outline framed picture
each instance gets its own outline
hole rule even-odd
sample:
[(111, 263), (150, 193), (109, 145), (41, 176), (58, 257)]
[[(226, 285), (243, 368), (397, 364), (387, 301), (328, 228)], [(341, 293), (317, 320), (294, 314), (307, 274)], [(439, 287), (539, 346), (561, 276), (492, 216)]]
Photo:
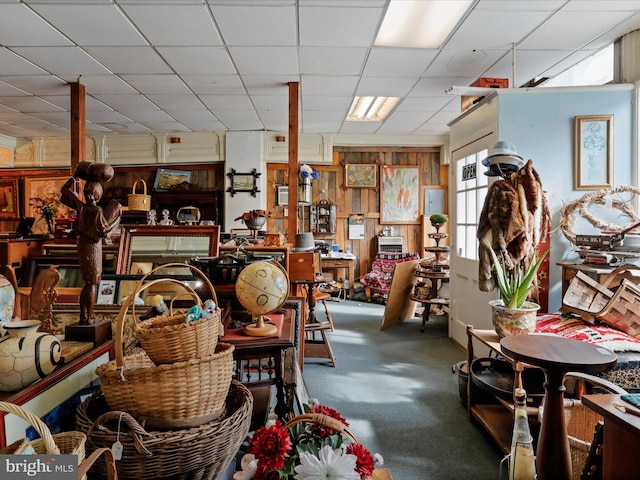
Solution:
[(259, 190), (257, 186), (257, 180), (261, 174), (255, 169), (248, 173), (239, 173), (234, 170), (236, 169), (230, 169), (230, 171), (227, 175), (230, 179), (231, 186), (225, 190), (233, 196), (238, 192), (250, 192), (254, 198)]
[(18, 196), (18, 179), (2, 179), (0, 182), (0, 218), (5, 219), (15, 219), (20, 218), (20, 212)]
[(288, 204), (288, 186), (277, 186), (276, 189), (276, 205), (281, 206), (287, 206)]
[(344, 179), (346, 188), (373, 188), (377, 187), (377, 176), (378, 164), (345, 164), (345, 175)]
[(57, 210), (56, 214), (56, 218), (71, 218), (72, 209), (60, 203), (61, 189), (62, 185), (70, 178), (68, 176), (44, 177), (25, 177), (24, 199), (25, 213), (25, 217), (35, 217), (36, 219), (30, 231), (35, 234), (43, 234), (48, 233), (48, 228), (45, 219), (41, 217), (40, 212), (33, 206), (39, 202), (46, 204), (50, 204)]
[(98, 287), (98, 292), (96, 302), (96, 304), (105, 305), (111, 305), (115, 304), (117, 280), (101, 280), (101, 281)]
[(419, 214), (419, 188), (418, 184), (419, 172), (419, 167), (397, 166), (389, 166), (383, 165), (381, 168), (380, 211), (380, 224), (398, 223), (407, 224), (419, 224), (420, 219)]
[(137, 286), (139, 280), (120, 280), (119, 282), (117, 296), (118, 300), (118, 304), (121, 305), (126, 301), (130, 294), (134, 292)]
[(600, 115), (596, 116), (576, 116), (574, 121), (575, 135), (575, 166), (574, 171), (575, 175), (574, 188), (578, 190), (609, 188), (613, 187), (613, 115)]
[(159, 191), (166, 191), (177, 185), (184, 183), (190, 183), (192, 174), (192, 171), (181, 170), (177, 170), (162, 168), (157, 168), (154, 185), (154, 190)]
[(146, 262), (132, 261), (130, 271), (129, 273), (133, 275), (145, 275), (149, 273), (153, 268), (153, 262)]

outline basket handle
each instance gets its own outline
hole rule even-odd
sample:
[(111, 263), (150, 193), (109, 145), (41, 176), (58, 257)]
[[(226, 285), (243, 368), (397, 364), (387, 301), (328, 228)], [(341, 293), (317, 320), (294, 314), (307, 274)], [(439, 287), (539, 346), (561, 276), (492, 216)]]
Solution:
[(357, 442), (357, 438), (355, 436), (344, 423), (332, 417), (323, 414), (315, 413), (305, 413), (292, 418), (284, 426), (285, 429), (299, 423), (311, 423), (330, 428), (339, 433), (344, 434), (350, 438), (353, 442)]
[(145, 446), (141, 437), (142, 435), (153, 436), (148, 432), (129, 414), (125, 412), (115, 411), (109, 411), (99, 416), (87, 432), (87, 437), (90, 438), (94, 430), (99, 430), (105, 432), (112, 432), (114, 431), (105, 425), (109, 422), (120, 422), (128, 427), (133, 437), (134, 444), (136, 449), (141, 455), (152, 456), (152, 453)]
[[(623, 272), (628, 271), (635, 271), (640, 272), (640, 267), (629, 265), (624, 265), (617, 267), (608, 274), (604, 279), (602, 285), (608, 288), (609, 284), (619, 275)], [(638, 277), (638, 281), (640, 282), (640, 277)], [(627, 278), (629, 277), (624, 277)], [(634, 283), (636, 282), (631, 282)]]
[(34, 414), (15, 404), (7, 402), (0, 402), (0, 411), (11, 413), (30, 423), (40, 436), (42, 438), (47, 454), (52, 454), (56, 455), (60, 454), (60, 451), (54, 440), (53, 436), (50, 431), (48, 426), (39, 418)]
[(200, 299), (197, 294), (192, 288), (178, 280), (171, 278), (167, 278), (155, 279), (143, 284), (144, 276), (138, 283), (136, 288), (126, 299), (123, 303), (118, 314), (115, 330), (115, 349), (116, 363), (117, 367), (122, 367), (124, 363), (123, 345), (122, 340), (124, 329), (124, 324), (130, 305), (132, 308), (132, 315), (134, 322), (137, 322), (135, 311), (135, 299), (139, 293), (150, 287), (159, 283), (165, 282), (174, 283), (179, 285), (190, 293), (196, 302), (200, 303)]
[(218, 305), (218, 301), (215, 289), (208, 277), (199, 269), (195, 266), (187, 263), (172, 262), (172, 263), (163, 264), (156, 267), (142, 277), (141, 281), (143, 281), (149, 276), (154, 274), (158, 271), (164, 268), (169, 267), (187, 267), (191, 270), (198, 274), (206, 283), (210, 291), (212, 296), (212, 300)]
[(138, 183), (138, 182), (142, 182), (143, 190), (143, 195), (147, 195), (147, 186), (145, 181), (143, 180), (145, 179), (139, 179), (135, 181), (132, 187), (132, 193), (135, 194), (136, 194), (136, 187)]
[(104, 454), (107, 468), (107, 480), (116, 480), (118, 479), (115, 461), (112, 451), (110, 448), (103, 447), (96, 450), (83, 461), (78, 468), (78, 478), (85, 478), (85, 476), (96, 461)]

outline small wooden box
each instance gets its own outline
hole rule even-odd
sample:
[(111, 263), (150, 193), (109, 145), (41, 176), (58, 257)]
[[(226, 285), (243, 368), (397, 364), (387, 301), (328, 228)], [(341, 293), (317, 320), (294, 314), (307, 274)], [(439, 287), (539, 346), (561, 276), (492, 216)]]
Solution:
[(311, 281), (315, 279), (317, 274), (321, 274), (320, 256), (320, 252), (316, 251), (311, 252), (291, 252), (289, 256), (289, 277), (291, 281), (302, 280), (307, 280)]
[(284, 237), (282, 233), (265, 233), (264, 236), (264, 246), (270, 246), (279, 247), (283, 245), (284, 241)]

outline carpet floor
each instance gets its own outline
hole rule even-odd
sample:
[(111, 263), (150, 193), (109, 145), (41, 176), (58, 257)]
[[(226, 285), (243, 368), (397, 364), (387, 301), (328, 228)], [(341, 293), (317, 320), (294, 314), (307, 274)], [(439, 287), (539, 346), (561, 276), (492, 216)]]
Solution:
[[(494, 443), (480, 427), (470, 421), (460, 398), (457, 375), (451, 367), (467, 357), (465, 350), (448, 337), (448, 317), (432, 317), (423, 334), (419, 330), (421, 318), (416, 317), (380, 332), (384, 309), (382, 305), (353, 301), (327, 302), (335, 325), (335, 331), (327, 333), (337, 361), (337, 368), (332, 368), (322, 359), (305, 360), (303, 375), (310, 395), (322, 404), (337, 410), (346, 418), (358, 440), (373, 452), (382, 455), (395, 480), (495, 480), (506, 477), (506, 469), (499, 466), (503, 456)], [(318, 307), (318, 317), (322, 319), (323, 309)]]

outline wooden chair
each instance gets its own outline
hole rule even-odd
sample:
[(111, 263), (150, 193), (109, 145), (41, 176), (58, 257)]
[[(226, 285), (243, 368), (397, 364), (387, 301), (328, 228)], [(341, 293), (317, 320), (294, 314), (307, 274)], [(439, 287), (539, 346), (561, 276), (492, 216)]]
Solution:
[[(313, 293), (316, 306), (318, 302), (323, 305), (327, 318), (325, 321), (320, 321), (313, 315), (314, 321), (305, 324), (305, 347), (303, 351), (305, 357), (314, 358), (327, 358), (334, 368), (336, 364), (335, 356), (333, 352), (327, 335), (327, 331), (334, 331), (334, 327), (333, 320), (327, 306), (327, 299), (331, 298), (330, 294), (321, 291), (315, 286), (309, 286), (314, 289)], [(316, 338), (316, 331), (320, 335), (320, 339)]]

